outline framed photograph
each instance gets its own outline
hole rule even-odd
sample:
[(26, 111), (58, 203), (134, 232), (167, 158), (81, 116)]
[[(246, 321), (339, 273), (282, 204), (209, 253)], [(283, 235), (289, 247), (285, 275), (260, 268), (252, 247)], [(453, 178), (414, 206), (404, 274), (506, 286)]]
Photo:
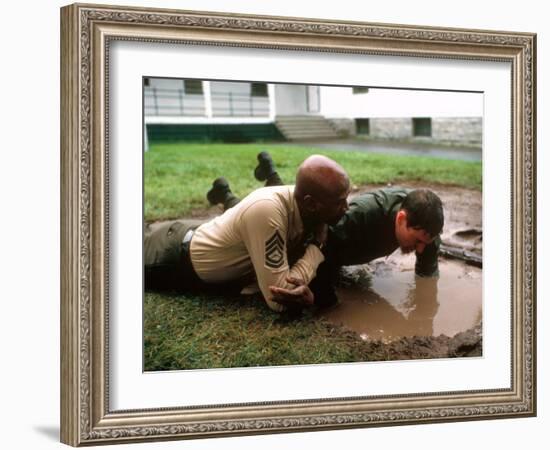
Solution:
[[(529, 33), (456, 29), (74, 4), (61, 9), (62, 164), (61, 333), (61, 441), (74, 446), (129, 442), (534, 416), (536, 412), (536, 244), (535, 237), (536, 35)], [(240, 219), (251, 196), (291, 189), (302, 162), (314, 154), (330, 159), (347, 172), (349, 199), (329, 230), (326, 243), (306, 235), (308, 220), (299, 235), (302, 254), (291, 258), (290, 232), (265, 238), (263, 269), (289, 269), (308, 252), (335, 266), (319, 287), (310, 282), (314, 306), (287, 307), (266, 293), (245, 233), (236, 238), (244, 256), (233, 262), (221, 262), (215, 272), (192, 251), (211, 230), (226, 226), (229, 215)], [(403, 202), (411, 193), (430, 191), (442, 204), (440, 226), (408, 243), (399, 227)], [(167, 285), (165, 277), (151, 289), (151, 274), (160, 266), (153, 236), (177, 236), (177, 271), (185, 254), (201, 284), (191, 292)], [(341, 227), (363, 208), (369, 212), (356, 235)], [(426, 275), (421, 268), (433, 246), (435, 267)], [(259, 191), (276, 173), (278, 181)], [(180, 226), (193, 222), (191, 235)], [(320, 304), (324, 296), (335, 301)]]

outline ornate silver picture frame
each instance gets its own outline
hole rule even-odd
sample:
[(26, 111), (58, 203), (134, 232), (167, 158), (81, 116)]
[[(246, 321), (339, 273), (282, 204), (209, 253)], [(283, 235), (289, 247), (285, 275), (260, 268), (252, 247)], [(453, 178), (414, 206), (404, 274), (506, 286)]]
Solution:
[[(456, 29), (271, 17), (74, 4), (61, 9), (61, 400), (61, 441), (74, 446), (130, 442), (361, 427), (534, 416), (536, 412), (536, 157), (536, 34)], [(109, 188), (111, 181), (109, 167), (109, 88), (110, 46), (117, 41), (216, 46), (288, 51), (458, 60), (468, 62), (485, 61), (506, 62), (511, 66), (511, 146), (507, 154), (511, 157), (510, 211), (511, 269), (510, 308), (511, 350), (509, 369), (510, 385), (505, 388), (363, 396), (301, 399), (197, 405), (116, 410), (111, 405), (109, 334), (109, 251)]]

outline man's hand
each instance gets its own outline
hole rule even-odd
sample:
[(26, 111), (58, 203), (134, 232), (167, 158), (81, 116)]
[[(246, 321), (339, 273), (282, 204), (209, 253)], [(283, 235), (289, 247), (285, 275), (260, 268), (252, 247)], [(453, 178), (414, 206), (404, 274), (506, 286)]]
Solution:
[(292, 277), (287, 277), (286, 281), (296, 287), (288, 289), (274, 286), (268, 287), (273, 295), (272, 300), (275, 302), (284, 306), (309, 306), (314, 304), (314, 295), (307, 285), (302, 280)]

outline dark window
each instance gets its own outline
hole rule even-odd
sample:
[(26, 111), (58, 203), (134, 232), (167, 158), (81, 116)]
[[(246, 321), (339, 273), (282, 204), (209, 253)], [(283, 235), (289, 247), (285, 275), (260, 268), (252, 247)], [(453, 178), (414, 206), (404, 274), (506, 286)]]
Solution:
[(149, 87), (150, 85), (150, 79), (146, 77), (143, 79), (144, 87)]
[(356, 118), (355, 120), (356, 126), (356, 130), (357, 134), (362, 135), (369, 135), (370, 133), (370, 122), (368, 118)]
[(431, 118), (413, 118), (413, 136), (418, 137), (431, 137), (432, 133), (432, 125)]
[(200, 80), (184, 80), (184, 90), (185, 94), (192, 94), (201, 95), (203, 94), (202, 81)]
[(358, 94), (367, 93), (369, 92), (369, 88), (367, 87), (355, 86), (357, 87), (352, 87), (352, 90), (353, 94)]
[(254, 97), (268, 97), (268, 93), (267, 84), (265, 83), (251, 83), (251, 96)]

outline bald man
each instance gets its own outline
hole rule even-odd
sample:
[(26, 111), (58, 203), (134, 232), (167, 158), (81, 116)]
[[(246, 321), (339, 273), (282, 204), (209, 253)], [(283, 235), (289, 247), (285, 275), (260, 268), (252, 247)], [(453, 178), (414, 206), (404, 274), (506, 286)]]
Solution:
[(295, 186), (264, 187), (253, 192), (221, 215), (201, 225), (188, 221), (177, 221), (169, 223), (152, 232), (146, 231), (144, 242), (145, 289), (174, 288), (184, 290), (231, 283), (244, 286), (255, 279), (268, 306), (275, 311), (283, 311), (290, 305), (274, 298), (274, 288), (292, 289), (299, 283), (307, 284), (314, 278), (318, 266), (325, 259), (321, 250), (327, 239), (328, 225), (337, 223), (347, 210), (347, 198), (350, 188), (349, 178), (343, 168), (331, 159), (318, 155), (313, 155), (305, 160), (298, 169)]
[[(440, 199), (432, 192), (421, 189), (384, 188), (376, 191), (362, 194), (350, 202), (350, 208), (336, 225), (330, 227), (327, 245), (323, 250), (326, 259), (318, 268), (316, 277), (309, 286), (299, 279), (292, 279), (293, 286), (289, 289), (276, 286), (270, 287), (274, 301), (288, 305), (315, 304), (319, 306), (328, 306), (337, 302), (333, 284), (340, 267), (349, 265), (364, 264), (376, 258), (390, 254), (399, 247), (406, 253), (415, 250), (417, 258), (414, 272), (421, 277), (438, 275), (438, 252), (440, 241), (439, 235), (443, 226), (443, 207)], [(258, 165), (253, 173), (258, 181), (266, 181), (266, 185), (278, 185), (283, 183), (276, 171), (274, 162), (266, 151), (258, 155)], [(237, 204), (238, 200), (231, 191), (228, 182), (223, 178), (218, 178), (206, 196), (212, 204), (220, 203), (227, 209)]]

